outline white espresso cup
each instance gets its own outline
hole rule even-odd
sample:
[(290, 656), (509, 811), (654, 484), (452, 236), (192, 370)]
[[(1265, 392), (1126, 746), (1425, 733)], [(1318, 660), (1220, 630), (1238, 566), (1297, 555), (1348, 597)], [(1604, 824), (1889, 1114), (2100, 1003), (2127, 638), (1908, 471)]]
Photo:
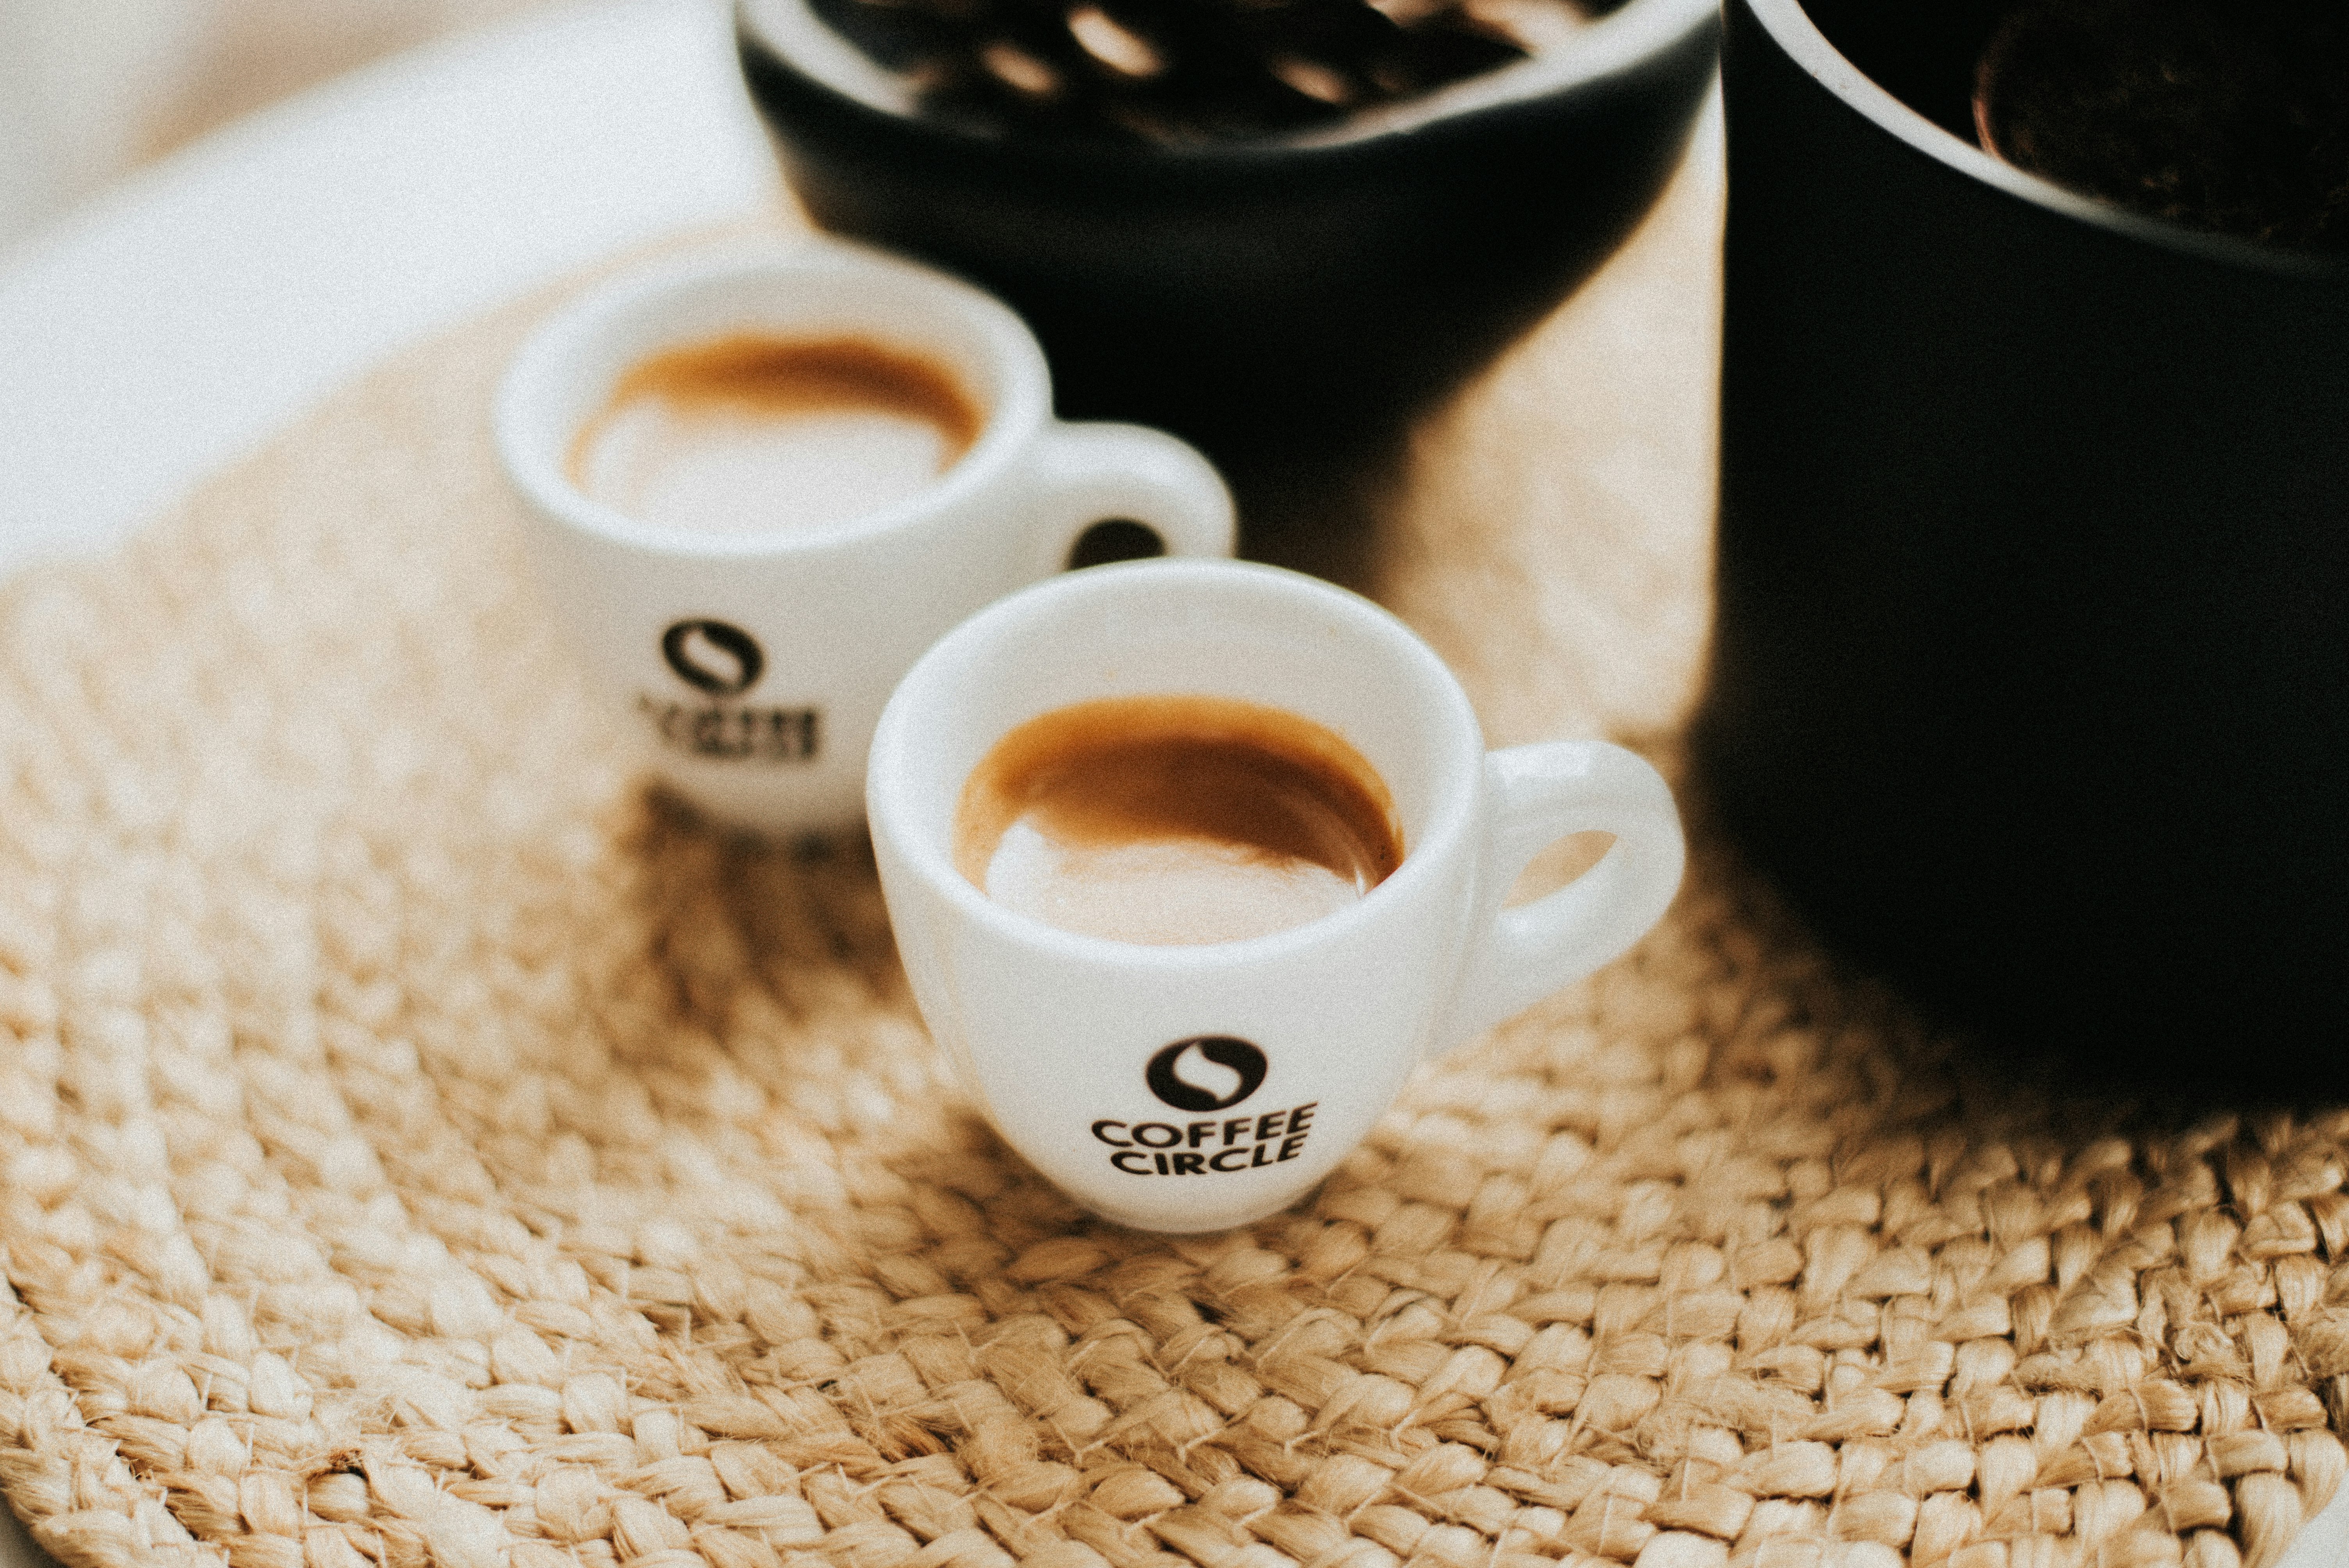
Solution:
[[(1100, 568), (1032, 586), (991, 606), (943, 637), (907, 674), (885, 710), (871, 754), (866, 808), (896, 943), (921, 1013), (1000, 1136), (1040, 1171), (1099, 1215), (1146, 1230), (1196, 1233), (1247, 1222), (1283, 1208), (1310, 1190), (1368, 1132), (1418, 1063), (1479, 1033), (1621, 953), (1656, 922), (1678, 888), (1685, 852), (1676, 806), (1658, 773), (1638, 755), (1604, 742), (1558, 741), (1487, 752), (1470, 703), (1439, 656), (1384, 609), (1324, 583), (1269, 567), (1226, 562), (1145, 562)], [(1072, 933), (994, 902), (958, 869), (954, 838), (965, 784), (1004, 736), (1042, 715), (1102, 699), (1170, 694), (1237, 699), (1312, 721), (1350, 744), (1391, 794), (1403, 855), (1391, 875), (1335, 913), (1268, 934), (1200, 945), (1151, 945)], [(1541, 850), (1565, 836), (1593, 830), (1614, 835), (1605, 857), (1574, 882), (1518, 907), (1505, 906), (1514, 881)]]
[[(496, 445), (529, 517), (528, 546), (542, 592), (619, 720), (634, 731), (650, 770), (719, 821), (771, 833), (833, 830), (860, 821), (869, 738), (892, 686), (939, 634), (1002, 593), (1064, 570), (1081, 536), (1100, 521), (1142, 523), (1174, 555), (1229, 555), (1234, 515), (1226, 485), (1203, 456), (1166, 433), (1128, 425), (1061, 423), (1053, 417), (1047, 362), (1025, 324), (994, 297), (945, 274), (862, 248), (825, 242), (675, 263), (596, 290), (543, 323), (512, 361), (495, 404)], [(859, 343), (939, 368), (971, 403), (976, 432), (961, 456), (923, 487), (865, 513), (791, 527), (710, 529), (647, 519), (587, 494), (574, 477), (575, 450), (630, 372), (658, 355), (747, 336), (784, 343)]]

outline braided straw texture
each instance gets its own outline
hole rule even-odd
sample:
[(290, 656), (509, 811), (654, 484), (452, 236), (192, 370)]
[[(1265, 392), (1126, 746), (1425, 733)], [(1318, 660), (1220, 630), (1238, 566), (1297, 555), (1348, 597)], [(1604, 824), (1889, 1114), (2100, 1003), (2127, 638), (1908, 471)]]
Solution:
[[(346, 394), (111, 560), (27, 573), (0, 604), (0, 1482), (37, 1540), (72, 1568), (750, 1568), (1372, 1564), (2028, 1568), (2268, 1564), (2337, 1484), (2349, 1295), (2349, 1118), (2237, 1119), (2132, 1140), (2111, 1112), (1970, 1088), (1961, 1060), (1815, 950), (1712, 848), (1666, 924), (1623, 962), (1420, 1076), (1375, 1135), (1312, 1200), (1246, 1232), (1170, 1242), (1092, 1222), (1003, 1150), (950, 1086), (904, 990), (865, 849), (779, 850), (720, 839), (632, 786), (520, 580), (510, 509), (482, 430), (489, 391), (529, 312), (415, 353)], [(1640, 367), (1710, 352), (1704, 313), (1626, 302), (1599, 285), (1564, 330), (1618, 346), (1634, 426), (1699, 433), (1636, 440), (1596, 419), (1544, 449), (1600, 485), (1571, 523), (1554, 520), (1557, 472), (1481, 450), (1511, 427), (1556, 429), (1557, 338), (1537, 340), (1435, 431), (1378, 549), (1378, 585), (1461, 665), (1498, 736), (1669, 725), (1699, 657), (1707, 390)], [(1658, 219), (1699, 257), (1714, 211), (1700, 191)]]

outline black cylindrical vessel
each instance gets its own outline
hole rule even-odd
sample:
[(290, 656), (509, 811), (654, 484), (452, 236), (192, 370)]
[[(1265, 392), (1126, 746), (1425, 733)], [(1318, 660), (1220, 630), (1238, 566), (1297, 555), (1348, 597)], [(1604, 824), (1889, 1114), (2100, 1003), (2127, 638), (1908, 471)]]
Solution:
[(1729, 160), (1718, 617), (1711, 686), (1695, 732), (1700, 765), (1725, 825), (1824, 933), (1953, 1019), (2011, 1039), (2200, 1065), (2220, 1057), (2295, 1071), (2335, 1067), (2349, 1025), (2349, 264), (2185, 231), (2090, 202), (2000, 163), (1953, 131), (1990, 5), (1894, 6), (1869, 0), (1727, 0), (1724, 58)]

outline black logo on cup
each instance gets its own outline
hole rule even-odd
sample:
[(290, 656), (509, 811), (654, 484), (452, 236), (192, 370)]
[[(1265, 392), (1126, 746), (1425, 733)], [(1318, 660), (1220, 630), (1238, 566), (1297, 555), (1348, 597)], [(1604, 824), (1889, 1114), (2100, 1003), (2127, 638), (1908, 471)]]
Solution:
[(693, 619), (672, 624), (662, 635), (661, 647), (666, 661), (678, 676), (698, 689), (716, 696), (731, 696), (745, 691), (759, 680), (764, 668), (764, 655), (756, 640), (739, 627), (717, 620)]
[(1197, 1113), (1216, 1111), (1244, 1101), (1263, 1084), (1268, 1061), (1263, 1050), (1245, 1040), (1229, 1037), (1196, 1037), (1175, 1042), (1156, 1052), (1147, 1065), (1144, 1081), (1158, 1099), (1181, 1110)]

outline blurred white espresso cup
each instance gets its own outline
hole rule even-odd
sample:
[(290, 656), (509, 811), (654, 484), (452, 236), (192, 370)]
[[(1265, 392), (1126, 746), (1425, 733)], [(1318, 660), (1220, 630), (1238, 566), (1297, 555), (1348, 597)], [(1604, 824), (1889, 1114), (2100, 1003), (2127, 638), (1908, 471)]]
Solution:
[(1229, 555), (1235, 525), (1227, 489), (1206, 459), (1164, 431), (1055, 419), (1046, 360), (1023, 322), (997, 299), (949, 275), (862, 247), (821, 241), (795, 248), (737, 251), (656, 268), (594, 290), (543, 323), (512, 360), (495, 401), (494, 438), (527, 518), (527, 546), (541, 590), (615, 718), (633, 732), (648, 769), (721, 823), (776, 835), (851, 829), (861, 821), (866, 748), (890, 688), (936, 637), (1003, 593), (1064, 570), (1087, 531), (1105, 522), (1142, 525), (1172, 555)]
[[(1623, 952), (1658, 920), (1679, 887), (1685, 849), (1674, 800), (1653, 768), (1632, 752), (1602, 742), (1557, 741), (1488, 752), (1468, 700), (1443, 661), (1400, 621), (1370, 602), (1308, 576), (1233, 562), (1136, 562), (1070, 574), (1013, 593), (945, 635), (907, 674), (885, 710), (871, 754), (866, 809), (895, 939), (921, 1013), (1001, 1137), (1071, 1196), (1107, 1219), (1151, 1231), (1197, 1232), (1247, 1223), (1305, 1195), (1365, 1135), (1422, 1059), (1463, 1042)], [(1224, 701), (1332, 736), (1374, 774), (1397, 840), (1391, 872), (1334, 911), (1242, 940), (1132, 941), (1071, 928), (998, 898), (971, 871), (971, 793), (1020, 738), (1074, 717), (1145, 711), (1159, 699)], [(1594, 830), (1614, 836), (1602, 860), (1575, 882), (1521, 906), (1506, 904), (1513, 882), (1540, 851), (1563, 837)], [(1090, 788), (1113, 772), (1068, 769)]]

